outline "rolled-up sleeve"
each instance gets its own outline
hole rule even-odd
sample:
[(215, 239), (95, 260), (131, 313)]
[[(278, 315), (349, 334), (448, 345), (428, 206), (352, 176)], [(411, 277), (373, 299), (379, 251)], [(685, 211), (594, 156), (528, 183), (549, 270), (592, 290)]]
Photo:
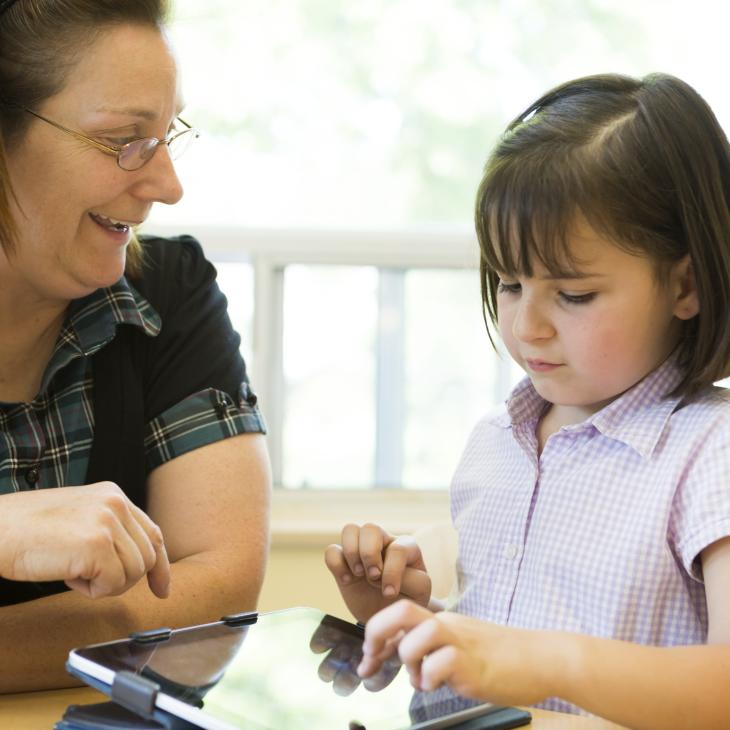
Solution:
[(198, 448), (232, 436), (247, 433), (266, 433), (264, 421), (248, 383), (244, 382), (240, 386), (236, 400), (226, 393), (217, 389), (209, 388), (188, 396), (155, 418), (147, 425), (145, 437), (146, 470), (150, 471), (176, 457)]

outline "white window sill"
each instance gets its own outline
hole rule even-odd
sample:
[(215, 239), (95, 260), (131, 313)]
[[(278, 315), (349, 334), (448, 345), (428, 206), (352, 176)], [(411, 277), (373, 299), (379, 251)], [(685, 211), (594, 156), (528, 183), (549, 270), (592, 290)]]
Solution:
[(332, 490), (316, 489), (298, 490), (275, 488), (272, 501), (272, 545), (276, 547), (323, 546), (338, 541), (342, 527), (349, 522), (360, 524), (374, 522), (393, 534), (412, 534), (425, 527), (450, 522), (448, 490), (404, 490), (388, 489)]

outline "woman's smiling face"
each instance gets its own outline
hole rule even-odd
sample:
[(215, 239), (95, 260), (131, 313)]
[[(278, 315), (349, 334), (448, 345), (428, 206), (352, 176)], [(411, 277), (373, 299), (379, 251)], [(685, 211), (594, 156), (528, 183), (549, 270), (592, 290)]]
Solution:
[[(146, 166), (131, 172), (120, 169), (115, 158), (43, 121), (33, 118), (24, 137), (7, 151), (9, 173), (16, 199), (11, 205), (18, 232), (15, 250), (6, 263), (40, 298), (70, 300), (84, 296), (98, 288), (112, 285), (123, 275), (128, 244), (132, 234), (127, 225), (114, 227), (113, 223), (140, 224), (147, 218), (153, 202), (176, 203), (183, 194), (166, 146), (161, 145)], [(151, 27), (125, 24), (102, 31), (73, 68), (62, 91), (32, 111), (109, 146), (118, 147), (138, 137), (165, 138), (180, 110), (176, 61), (163, 34)]]

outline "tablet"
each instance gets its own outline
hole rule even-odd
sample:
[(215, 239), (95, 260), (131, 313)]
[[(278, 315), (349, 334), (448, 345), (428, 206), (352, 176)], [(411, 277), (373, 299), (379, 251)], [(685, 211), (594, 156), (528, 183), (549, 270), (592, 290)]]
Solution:
[(72, 650), (67, 665), (70, 672), (112, 696), (115, 680), (132, 679), (144, 687), (160, 687), (152, 696), (148, 714), (166, 713), (211, 730), (396, 730), (402, 728), (447, 728), (480, 717), (478, 728), (508, 728), (529, 723), (530, 715), (525, 711), (478, 703), (458, 696), (445, 688), (430, 692), (415, 691), (410, 684), (408, 674), (394, 658), (373, 677), (362, 682), (355, 672), (362, 656), (363, 628), (310, 608), (296, 608), (266, 613), (240, 615), (209, 624), (169, 631), (139, 633), (133, 638)]

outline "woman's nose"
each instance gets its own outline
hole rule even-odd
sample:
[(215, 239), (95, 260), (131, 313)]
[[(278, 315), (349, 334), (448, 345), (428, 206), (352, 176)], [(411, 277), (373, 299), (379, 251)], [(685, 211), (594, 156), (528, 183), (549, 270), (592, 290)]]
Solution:
[(149, 162), (140, 170), (142, 174), (137, 186), (136, 192), (139, 197), (143, 197), (154, 202), (160, 202), (171, 205), (176, 203), (183, 197), (183, 189), (168, 149), (167, 145), (159, 145)]

